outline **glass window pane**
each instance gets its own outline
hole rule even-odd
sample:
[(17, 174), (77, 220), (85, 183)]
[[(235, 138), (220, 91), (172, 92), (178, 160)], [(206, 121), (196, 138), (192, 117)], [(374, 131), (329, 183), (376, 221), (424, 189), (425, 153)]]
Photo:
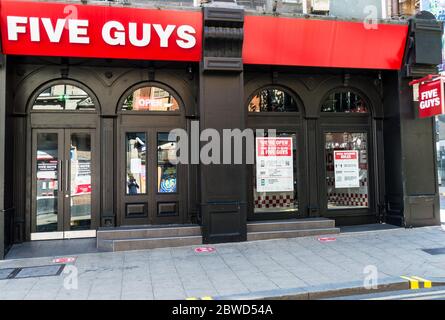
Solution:
[[(276, 139), (271, 138), (267, 140), (267, 146), (264, 146), (266, 140), (262, 140), (256, 139), (256, 162), (253, 169), (253, 181), (254, 213), (281, 212), (290, 212), (298, 210), (297, 163), (296, 134), (277, 132)], [(284, 157), (278, 156), (274, 157), (270, 155), (274, 152), (278, 155), (278, 148), (274, 146), (280, 144), (285, 147), (280, 147), (284, 152), (279, 153), (287, 155)], [(265, 148), (266, 152), (261, 152), (260, 148)]]
[(91, 226), (91, 213), (92, 209), (91, 198), (92, 187), (91, 180), (91, 138), (89, 133), (75, 133), (71, 135), (70, 158), (70, 196), (70, 226), (71, 230), (88, 230)]
[(96, 110), (92, 99), (84, 90), (72, 85), (61, 84), (49, 87), (41, 92), (34, 103), (33, 110), (57, 110), (80, 111)]
[(270, 88), (259, 91), (251, 100), (248, 107), (248, 112), (298, 112), (297, 104), (294, 98), (289, 94), (281, 90), (277, 89)]
[(335, 132), (325, 133), (326, 174), (327, 193), (328, 203), (328, 209), (367, 208), (369, 205), (368, 180), (367, 133)]
[(59, 163), (58, 160), (58, 133), (37, 133), (37, 145), (36, 164), (37, 162), (36, 175), (36, 232), (44, 232), (57, 231), (58, 215), (58, 168)]
[(338, 92), (335, 92), (329, 95), (329, 96), (324, 102), (322, 106), (322, 112), (331, 112), (354, 113), (365, 113), (369, 112), (366, 104), (364, 99), (358, 95), (352, 92), (348, 91), (342, 91)]
[(139, 194), (146, 194), (146, 133), (126, 133), (126, 180), (126, 193), (130, 195)]
[(162, 193), (173, 193), (177, 192), (177, 165), (170, 163), (176, 161), (177, 144), (176, 139), (168, 139), (169, 133), (158, 133), (157, 138), (157, 192)]
[(179, 111), (179, 105), (176, 99), (167, 91), (163, 89), (156, 87), (148, 86), (136, 90), (126, 98), (122, 107), (122, 110), (143, 111)]

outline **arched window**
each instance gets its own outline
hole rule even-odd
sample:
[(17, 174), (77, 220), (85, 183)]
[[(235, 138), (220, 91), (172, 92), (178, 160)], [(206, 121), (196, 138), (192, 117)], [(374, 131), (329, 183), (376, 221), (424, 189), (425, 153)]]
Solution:
[(299, 112), (298, 108), (297, 103), (292, 95), (280, 89), (274, 88), (268, 88), (260, 90), (257, 94), (255, 94), (252, 98), (248, 106), (248, 111), (251, 112)]
[(158, 87), (152, 86), (145, 86), (135, 90), (129, 95), (128, 95), (124, 101), (121, 109), (125, 111), (179, 111), (179, 104), (176, 98), (169, 92), (164, 89)]
[(32, 109), (40, 111), (95, 111), (95, 106), (94, 101), (90, 95), (82, 89), (72, 84), (55, 84), (42, 90), (34, 102)]
[(342, 113), (368, 113), (369, 109), (365, 100), (359, 95), (353, 92), (346, 90), (339, 90), (341, 91), (336, 91), (328, 95), (328, 96), (323, 103), (321, 111), (323, 112)]

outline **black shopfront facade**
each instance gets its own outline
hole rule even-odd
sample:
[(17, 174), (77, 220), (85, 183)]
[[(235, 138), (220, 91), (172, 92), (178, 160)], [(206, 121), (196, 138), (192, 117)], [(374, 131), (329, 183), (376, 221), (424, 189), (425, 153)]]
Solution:
[[(409, 81), (436, 72), (435, 65), (441, 62), (441, 25), (424, 12), (409, 21), (393, 24), (405, 28), (399, 68), (381, 67), (358, 68), (353, 62), (348, 66), (324, 65), (297, 64), (304, 56), (296, 56), (296, 63), (250, 63), (244, 51), (251, 51), (246, 20), (251, 14), (238, 7), (220, 4), (190, 10), (200, 14), (202, 27), (197, 42), (200, 52), (199, 60), (145, 59), (105, 57), (86, 57), (8, 53), (8, 46), (4, 46), (0, 76), (0, 146), (3, 151), (0, 161), (0, 223), (4, 253), (12, 243), (51, 239), (94, 237), (98, 229), (166, 225), (200, 225), (204, 243), (246, 241), (248, 221), (264, 221), (323, 217), (335, 220), (337, 226), (384, 222), (405, 227), (439, 225), (439, 208), (435, 154), (435, 133), (433, 119), (416, 119)], [(292, 139), (292, 189), (285, 191), (265, 191), (258, 186), (256, 164), (172, 164), (165, 160), (178, 143), (167, 136), (170, 130), (179, 128), (192, 133), (197, 125), (200, 132), (209, 129), (275, 129), (278, 138)], [(341, 150), (355, 152), (358, 158), (358, 186), (341, 188), (335, 181), (333, 156)], [(333, 45), (320, 43), (327, 55)], [(293, 17), (286, 20), (308, 20), (301, 17)], [(315, 23), (324, 19), (308, 19)], [(355, 46), (364, 43), (358, 39)], [(386, 56), (382, 60), (398, 57)]]

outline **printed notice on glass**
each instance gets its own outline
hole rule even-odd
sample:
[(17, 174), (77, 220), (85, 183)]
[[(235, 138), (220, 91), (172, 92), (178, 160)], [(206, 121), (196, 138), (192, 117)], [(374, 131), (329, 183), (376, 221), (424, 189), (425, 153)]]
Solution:
[(139, 158), (133, 158), (132, 160), (131, 158), (130, 168), (130, 172), (133, 174), (140, 174), (141, 172), (142, 165), (141, 163), (141, 159)]
[(334, 162), (335, 184), (335, 188), (356, 188), (360, 186), (359, 179), (359, 164), (358, 151), (352, 150), (346, 151), (334, 151)]
[(257, 192), (281, 192), (292, 191), (294, 190), (293, 177), (293, 156), (292, 139), (291, 137), (269, 138), (262, 137), (260, 138), (256, 138), (256, 180)]

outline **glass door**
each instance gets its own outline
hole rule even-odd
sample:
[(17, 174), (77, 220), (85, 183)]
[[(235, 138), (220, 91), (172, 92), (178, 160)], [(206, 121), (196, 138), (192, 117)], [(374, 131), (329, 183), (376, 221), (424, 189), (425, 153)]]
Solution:
[(154, 166), (153, 171), (155, 179), (155, 194), (153, 216), (152, 220), (154, 224), (178, 223), (182, 223), (182, 203), (181, 199), (182, 193), (180, 190), (184, 181), (180, 175), (182, 171), (182, 165), (177, 163), (177, 143), (176, 138), (169, 137), (168, 130), (164, 131), (156, 131), (155, 140), (156, 138), (156, 149), (153, 153), (156, 158), (153, 162)]
[(169, 137), (169, 129), (161, 130), (154, 128), (123, 128), (123, 142), (124, 152), (121, 153), (121, 185), (120, 190), (122, 194), (121, 200), (122, 224), (127, 225), (143, 225), (178, 224), (183, 222), (182, 198), (184, 193), (181, 189), (184, 185), (182, 165), (176, 163), (177, 140)]
[(32, 165), (33, 169), (32, 194), (32, 225), (31, 240), (55, 239), (89, 237), (95, 237), (93, 214), (95, 208), (93, 194), (95, 190), (93, 157), (94, 151), (94, 130), (78, 129), (63, 129), (49, 130), (33, 130), (33, 153)]
[(95, 236), (95, 231), (92, 230), (93, 202), (92, 194), (93, 188), (93, 149), (92, 130), (65, 130), (65, 157), (66, 161), (65, 172), (65, 204), (64, 237), (66, 238)]
[(63, 215), (63, 184), (61, 181), (63, 160), (64, 156), (63, 144), (64, 134), (63, 130), (33, 130), (33, 158), (32, 169), (33, 167), (32, 202), (32, 230), (31, 239), (52, 239), (63, 238), (63, 228), (61, 216)]
[(264, 137), (255, 137), (255, 165), (254, 163), (251, 177), (253, 209), (249, 213), (249, 220), (294, 218), (299, 216), (299, 177), (298, 162), (297, 135), (295, 132), (284, 130), (277, 130), (275, 136), (268, 136), (266, 131)]
[(322, 194), (324, 204), (323, 206), (324, 216), (329, 215), (333, 216), (338, 214), (368, 212), (372, 205), (370, 190), (370, 178), (372, 175), (369, 171), (369, 143), (368, 139), (369, 135), (367, 130), (348, 130), (343, 131), (326, 129), (323, 133), (324, 151), (324, 183), (321, 183), (325, 190)]

